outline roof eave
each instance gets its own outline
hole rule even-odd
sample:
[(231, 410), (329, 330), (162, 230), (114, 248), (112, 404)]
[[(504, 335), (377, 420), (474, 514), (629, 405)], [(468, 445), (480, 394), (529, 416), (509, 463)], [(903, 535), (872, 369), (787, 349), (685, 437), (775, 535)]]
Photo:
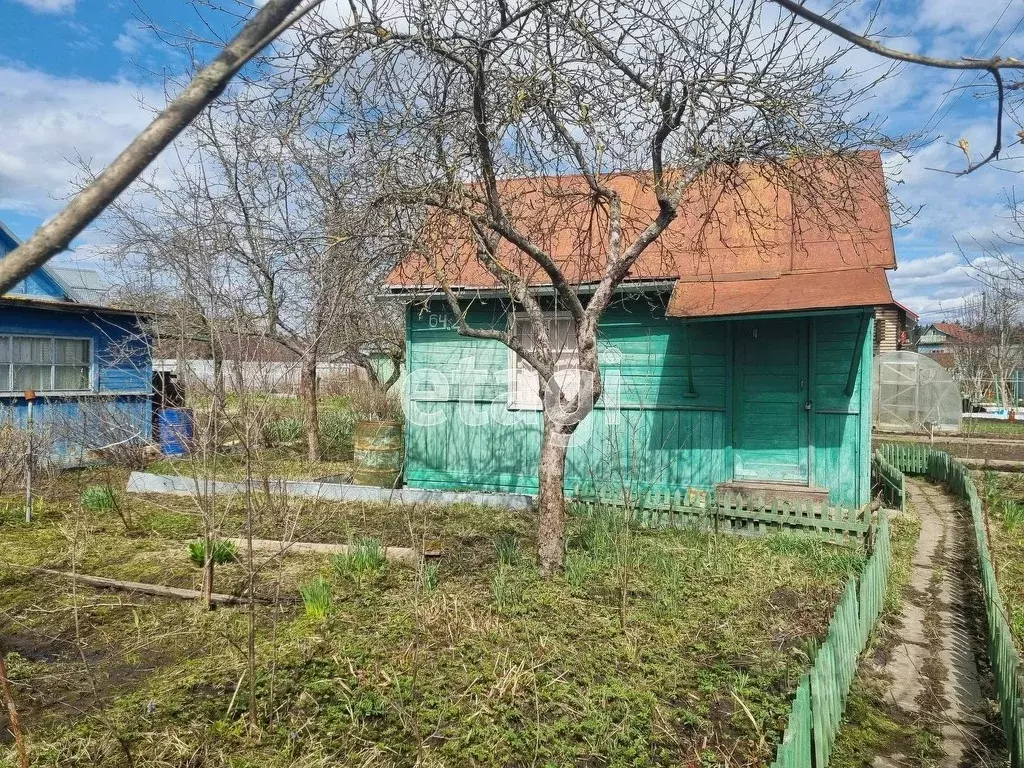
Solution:
[(4, 305), (19, 306), (66, 312), (85, 311), (126, 316), (145, 317), (156, 317), (159, 313), (150, 311), (111, 307), (102, 305), (88, 304), (76, 301), (53, 301), (42, 299), (5, 295), (0, 298), (0, 304)]
[[(648, 280), (633, 280), (625, 281), (616, 288), (616, 293), (633, 293), (670, 292), (677, 282), (677, 278), (661, 278)], [(444, 291), (438, 286), (389, 286), (387, 292), (380, 297), (412, 300), (444, 296)], [(501, 288), (466, 286), (452, 286), (449, 290), (458, 296), (468, 296), (476, 298), (509, 298), (508, 291)], [(552, 284), (529, 286), (529, 294), (537, 296), (555, 296), (557, 292)], [(585, 295), (594, 293), (599, 285), (600, 280), (571, 286), (575, 293)]]

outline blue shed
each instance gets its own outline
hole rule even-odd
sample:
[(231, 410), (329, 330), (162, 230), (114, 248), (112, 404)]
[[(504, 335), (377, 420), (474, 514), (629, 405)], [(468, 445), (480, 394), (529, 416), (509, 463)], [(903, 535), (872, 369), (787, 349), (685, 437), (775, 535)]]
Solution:
[[(35, 391), (34, 428), (40, 451), (71, 464), (86, 458), (90, 453), (131, 441), (148, 441), (152, 433), (152, 360), (144, 313), (108, 306), (94, 272), (47, 265), (33, 273), (0, 298), (0, 426), (26, 427), (28, 411), (25, 390)], [(0, 221), (0, 258), (15, 248), (20, 240)]]

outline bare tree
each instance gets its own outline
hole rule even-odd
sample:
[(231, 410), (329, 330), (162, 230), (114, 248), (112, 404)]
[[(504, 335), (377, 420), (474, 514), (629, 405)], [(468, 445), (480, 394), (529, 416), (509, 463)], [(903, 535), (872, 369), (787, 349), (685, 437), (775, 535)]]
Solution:
[(320, 4), (321, 0), (313, 0), (296, 12), (301, 0), (271, 0), (249, 20), (211, 63), (197, 72), (181, 91), (106, 169), (81, 190), (64, 209), (0, 262), (0, 294), (7, 292), (12, 286), (59, 253), (115, 200), (205, 107), (213, 101), (247, 62), (289, 27)]
[(1015, 397), (1011, 388), (1015, 372), (1024, 366), (1024, 300), (1018, 293), (1019, 287), (1014, 280), (1001, 273), (982, 273), (979, 280), (981, 290), (977, 294), (967, 297), (953, 315), (962, 332), (952, 340), (950, 348), (954, 364), (954, 375), (964, 395), (973, 404), (981, 403), (991, 395), (998, 402), (1011, 407)]
[(1007, 228), (985, 239), (975, 239), (975, 253), (960, 249), (966, 263), (976, 282), (977, 290), (963, 299), (948, 315), (966, 331), (951, 344), (956, 378), (965, 396), (973, 403), (981, 403), (991, 394), (997, 401), (1014, 407), (1013, 381), (1016, 373), (1024, 367), (1024, 260), (1021, 256), (1021, 249), (1024, 244), (1024, 215), (1021, 203), (1012, 190), (1005, 194)]
[[(246, 336), (275, 343), (294, 353), (301, 367), (300, 388), (310, 461), (319, 458), (317, 365), (325, 360), (346, 360), (369, 369), (368, 344), (390, 353), (398, 371), (404, 349), (394, 310), (376, 299), (381, 281), (389, 269), (388, 251), (380, 245), (382, 228), (373, 222), (377, 210), (367, 206), (366, 180), (359, 175), (365, 162), (345, 136), (311, 131), (293, 102), (276, 102), (242, 90), (205, 111), (176, 144), (177, 160), (165, 173), (149, 175), (113, 205), (104, 220), (116, 256), (136, 285), (140, 272), (150, 277), (139, 298), (152, 303), (154, 293), (167, 294), (172, 328), (164, 328), (164, 338), (178, 332), (182, 341), (209, 340), (216, 381), (223, 382), (224, 349), (216, 326), (226, 320), (234, 333), (241, 323)], [(214, 413), (223, 399), (223, 383), (214, 388)]]
[[(565, 531), (565, 461), (568, 441), (603, 391), (598, 358), (598, 324), (623, 280), (678, 215), (682, 201), (745, 185), (751, 167), (818, 206), (811, 164), (793, 158), (848, 164), (841, 177), (858, 161), (847, 150), (885, 143), (874, 123), (851, 112), (865, 92), (841, 67), (841, 52), (820, 43), (825, 34), (759, 0), (680, 5), (656, 0), (612, 4), (599, 0), (432, 0), (416, 3), (354, 5), (355, 30), (338, 30), (320, 17), (302, 25), (293, 61), (285, 68), (324, 126), (341, 125), (374, 151), (392, 201), (421, 210), (424, 223), (412, 245), (438, 294), (446, 299), (460, 334), (503, 342), (537, 373), (538, 392), (544, 404), (539, 476), (539, 562), (545, 575), (562, 567)], [(457, 281), (467, 263), (507, 297), (508, 324), (504, 327), (473, 327)], [(558, 375), (568, 341), (579, 380), (571, 387)], [(544, 310), (556, 304), (569, 320), (569, 329), (552, 327)], [(551, 301), (535, 290), (539, 282), (553, 286)], [(571, 256), (556, 245), (566, 228)]]
[(988, 340), (990, 352), (989, 368), (998, 402), (1011, 409), (1015, 399), (1011, 384), (1015, 372), (1024, 367), (1024, 302), (1020, 294), (1020, 286), (1004, 279), (986, 287), (984, 295), (985, 311), (980, 333)]
[[(1004, 205), (1007, 212), (1008, 228), (1002, 233), (996, 235), (993, 242), (983, 249), (984, 261), (982, 270), (989, 279), (998, 281), (1002, 290), (1010, 295), (1012, 300), (1024, 306), (1024, 257), (1021, 252), (1024, 248), (1024, 202), (1018, 198), (1015, 190), (1012, 188), (1004, 193)], [(992, 268), (983, 268), (988, 264)]]
[[(962, 138), (957, 144), (966, 157), (967, 166), (954, 174), (960, 176), (969, 174), (999, 158), (1003, 148), (1004, 119), (1008, 112), (1014, 119), (1018, 127), (1015, 144), (1024, 142), (1024, 131), (1016, 109), (1009, 103), (1009, 97), (1020, 93), (1024, 86), (1024, 80), (1005, 81), (1003, 71), (1024, 71), (1024, 60), (1018, 57), (1003, 57), (995, 55), (982, 58), (966, 56), (958, 59), (938, 57), (901, 50), (888, 46), (871, 37), (870, 32), (858, 33), (836, 21), (837, 17), (846, 6), (842, 4), (835, 5), (821, 13), (816, 13), (797, 0), (772, 0), (778, 5), (802, 19), (814, 24), (849, 43), (885, 59), (937, 69), (983, 72), (991, 76), (997, 104), (995, 119), (995, 134), (992, 147), (981, 159), (971, 159), (969, 144)], [(876, 20), (872, 14), (869, 25)]]
[(983, 314), (983, 305), (979, 296), (967, 299), (959, 312), (959, 321), (965, 325), (960, 336), (951, 340), (950, 353), (953, 363), (952, 375), (960, 389), (961, 395), (973, 405), (981, 403), (985, 400), (989, 378), (989, 350), (985, 339), (967, 328), (980, 328)]

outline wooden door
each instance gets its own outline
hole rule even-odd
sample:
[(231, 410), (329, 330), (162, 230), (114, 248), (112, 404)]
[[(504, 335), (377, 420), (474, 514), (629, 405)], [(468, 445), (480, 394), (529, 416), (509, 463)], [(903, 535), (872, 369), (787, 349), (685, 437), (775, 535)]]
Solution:
[(808, 484), (808, 332), (806, 319), (767, 319), (760, 321), (745, 321), (737, 323), (735, 330), (733, 443), (734, 477), (738, 480)]

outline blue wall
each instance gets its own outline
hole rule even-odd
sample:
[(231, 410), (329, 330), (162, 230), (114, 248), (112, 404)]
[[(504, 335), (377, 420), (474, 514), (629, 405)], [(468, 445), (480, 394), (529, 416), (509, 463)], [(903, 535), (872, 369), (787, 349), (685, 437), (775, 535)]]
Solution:
[[(22, 296), (29, 296), (60, 300), (65, 300), (69, 298), (66, 293), (54, 279), (47, 273), (45, 269), (41, 268), (32, 273), (18, 283), (9, 291), (9, 295)], [(0, 258), (19, 245), (0, 228)]]
[(68, 298), (66, 294), (50, 276), (41, 270), (37, 270), (15, 285), (9, 293), (15, 296), (27, 296), (59, 300), (64, 300)]
[[(151, 435), (152, 407), (150, 398), (152, 365), (148, 339), (137, 318), (94, 311), (75, 311), (5, 305), (0, 305), (0, 335), (17, 334), (90, 338), (93, 344), (93, 392), (70, 395), (48, 395), (41, 393), (35, 404), (34, 419), (41, 446), (48, 445), (53, 453), (71, 459), (79, 457), (89, 450), (134, 436), (148, 439)], [(0, 422), (11, 422), (20, 427), (25, 427), (28, 407), (23, 396), (2, 395), (0, 399)]]

